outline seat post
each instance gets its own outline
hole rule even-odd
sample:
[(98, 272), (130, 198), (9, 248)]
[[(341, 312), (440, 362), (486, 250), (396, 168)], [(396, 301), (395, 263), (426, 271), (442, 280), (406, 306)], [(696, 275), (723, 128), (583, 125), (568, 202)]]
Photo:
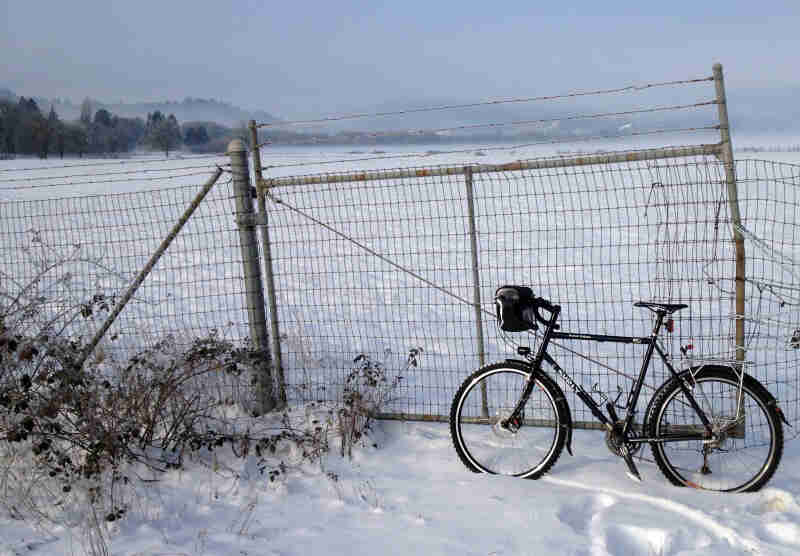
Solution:
[(667, 314), (667, 311), (663, 309), (659, 309), (654, 311), (657, 315), (656, 322), (653, 328), (652, 335), (654, 342), (663, 323), (664, 319)]

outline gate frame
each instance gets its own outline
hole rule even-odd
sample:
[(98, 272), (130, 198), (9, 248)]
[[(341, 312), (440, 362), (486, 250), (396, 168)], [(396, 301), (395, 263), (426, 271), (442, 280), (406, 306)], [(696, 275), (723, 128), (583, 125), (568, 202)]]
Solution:
[[(315, 185), (406, 178), (463, 175), (467, 194), (469, 227), (472, 263), (473, 301), (479, 365), (485, 365), (485, 340), (482, 321), (476, 229), (472, 191), (473, 174), (525, 170), (534, 170), (669, 159), (696, 156), (714, 156), (724, 164), (729, 213), (733, 227), (733, 237), (736, 258), (734, 307), (736, 364), (741, 370), (746, 354), (744, 331), (745, 299), (745, 256), (744, 237), (740, 230), (741, 216), (738, 200), (738, 193), (722, 65), (716, 62), (712, 67), (714, 80), (718, 115), (719, 143), (622, 151), (600, 154), (548, 159), (538, 159), (499, 164), (480, 164), (440, 167), (425, 169), (416, 168), (346, 172), (335, 174), (273, 178), (263, 178), (256, 122), (251, 120), (249, 124), (253, 149), (255, 183), (257, 191), (262, 242), (265, 254), (264, 261), (272, 337), (272, 353), (278, 374), (281, 399), (285, 404), (285, 382), (281, 356), (277, 304), (274, 284), (266, 198), (272, 189), (300, 185)], [(447, 421), (447, 417), (398, 413), (384, 413), (379, 416), (385, 419), (436, 421)]]

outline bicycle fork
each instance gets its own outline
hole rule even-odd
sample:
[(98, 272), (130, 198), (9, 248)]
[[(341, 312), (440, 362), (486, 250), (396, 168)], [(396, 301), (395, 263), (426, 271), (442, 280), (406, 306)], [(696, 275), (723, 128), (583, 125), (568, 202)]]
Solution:
[(541, 368), (542, 361), (547, 357), (546, 350), (551, 338), (561, 309), (559, 305), (554, 305), (550, 318), (545, 327), (545, 331), (540, 345), (532, 362), (529, 361), (531, 366), (532, 372), (516, 405), (508, 418), (500, 422), (501, 427), (510, 431), (516, 433), (522, 425), (522, 416), (524, 407), (527, 403), (533, 391), (537, 375)]

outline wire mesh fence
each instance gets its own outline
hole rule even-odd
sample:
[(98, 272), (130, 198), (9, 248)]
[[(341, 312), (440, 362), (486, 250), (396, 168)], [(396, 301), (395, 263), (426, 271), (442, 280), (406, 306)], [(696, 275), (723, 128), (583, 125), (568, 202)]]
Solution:
[[(611, 153), (586, 158), (583, 165), (560, 165), (560, 157), (494, 165), (431, 166), (380, 171), (368, 182), (363, 172), (317, 174), (276, 179), (270, 183), (268, 212), (283, 356), (289, 400), (340, 400), (348, 375), (364, 363), (382, 368), (390, 380), (401, 375), (386, 416), (446, 420), (451, 399), (460, 382), (479, 365), (514, 356), (514, 349), (494, 326), (492, 299), (495, 288), (508, 283), (530, 284), (537, 293), (563, 305), (563, 330), (637, 336), (649, 334), (651, 314), (632, 305), (637, 300), (684, 302), (691, 307), (675, 315), (675, 332), (664, 335), (664, 345), (679, 367), (735, 360), (735, 255), (724, 164), (712, 153), (645, 161)], [(101, 318), (138, 273), (197, 192), (196, 184), (129, 192), (0, 202), (0, 269), (5, 299), (34, 293), (50, 300), (40, 323), (65, 325), (69, 308), (89, 308)], [(244, 344), (249, 336), (240, 246), (231, 182), (227, 178), (217, 183), (102, 342), (94, 356), (123, 358), (163, 341), (186, 347), (197, 339), (212, 336)], [(747, 257), (746, 370), (766, 384), (794, 425), (799, 416), (797, 361), (800, 354), (798, 189), (800, 166), (745, 159), (736, 165)], [(562, 342), (551, 352), (588, 389), (601, 390), (613, 399), (619, 391), (627, 392), (641, 360), (642, 348), (633, 345)], [(89, 338), (102, 319), (80, 317), (67, 323), (76, 335)], [(667, 375), (656, 363), (643, 393), (646, 398)], [(569, 397), (576, 422), (590, 421), (579, 400)], [(248, 383), (230, 382), (225, 387), (250, 397)], [(536, 344), (533, 336), (515, 335), (512, 344)], [(475, 285), (479, 294), (482, 324), (476, 327)], [(126, 180), (149, 173), (116, 176)], [(184, 184), (200, 177), (182, 177)], [(473, 263), (473, 240), (478, 266)]]
[[(25, 172), (35, 186), (68, 188), (69, 196), (0, 202), (0, 309), (10, 327), (11, 316), (23, 309), (34, 312), (17, 321), (16, 332), (32, 339), (57, 334), (86, 345), (193, 200), (211, 173), (207, 163), (187, 177), (179, 161), (157, 171), (158, 183), (150, 182), (151, 172), (141, 162), (113, 177), (118, 180), (105, 187), (120, 190), (132, 187), (138, 191), (73, 196), (84, 188), (86, 180), (105, 171), (91, 166), (80, 167), (87, 174), (71, 182), (55, 170)], [(230, 174), (219, 180), (188, 221), (91, 355), (92, 361), (115, 360), (123, 365), (138, 353), (162, 345), (183, 353), (198, 341), (217, 340), (244, 346), (249, 335), (242, 266)], [(224, 396), (250, 397), (249, 380), (228, 376), (218, 382)]]
[[(747, 244), (747, 271), (746, 288), (748, 309), (744, 316), (746, 335), (747, 359), (752, 373), (767, 384), (768, 389), (779, 399), (788, 419), (795, 428), (800, 418), (800, 397), (798, 371), (800, 360), (800, 231), (798, 227), (798, 208), (800, 201), (800, 166), (761, 160), (745, 160), (737, 163), (737, 180), (739, 184), (739, 202), (742, 209), (742, 230)], [(730, 291), (730, 283), (722, 284), (723, 291)]]
[[(537, 338), (498, 337), (491, 318), (493, 288), (510, 283), (533, 285), (536, 293), (563, 305), (563, 328), (578, 332), (615, 335), (649, 335), (652, 315), (631, 305), (640, 300), (688, 303), (690, 307), (675, 318), (676, 328), (661, 341), (679, 369), (713, 362), (745, 368), (781, 390), (794, 389), (792, 372), (772, 374), (763, 362), (743, 358), (759, 337), (763, 296), (755, 309), (749, 291), (765, 270), (756, 260), (745, 259), (744, 237), (759, 241), (739, 216), (722, 68), (716, 63), (711, 77), (639, 84), (622, 87), (367, 114), (354, 114), (294, 122), (251, 123), (254, 144), (269, 143), (273, 128), (284, 126), (329, 126), (330, 132), (318, 139), (334, 143), (351, 135), (378, 144), (400, 137), (414, 143), (416, 137), (444, 145), (496, 133), (494, 144), (485, 148), (451, 147), (412, 154), (374, 152), (369, 155), (260, 164), (260, 150), (256, 150), (256, 177), (262, 202), (267, 199), (277, 302), (270, 310), (279, 325), (290, 390), (296, 399), (338, 399), (354, 364), (368, 358), (403, 379), (386, 416), (445, 420), (453, 391), (468, 372), (485, 362), (515, 354), (504, 344), (535, 343)], [(556, 348), (583, 385), (613, 399), (627, 391), (640, 366), (643, 348), (624, 344), (562, 344)], [(451, 163), (387, 170), (374, 168), (387, 160), (431, 156)], [(415, 128), (404, 120), (419, 112), (436, 112), (440, 122), (452, 110), (454, 124)], [(526, 107), (518, 118), (479, 122), (488, 108)], [(668, 376), (656, 368), (645, 385), (645, 399)], [(569, 398), (581, 426), (591, 418), (576, 397)], [(491, 151), (494, 159), (517, 155), (506, 163), (484, 164), (474, 159)], [(353, 121), (380, 121), (365, 135)], [(293, 176), (286, 173), (297, 167), (328, 172)], [(561, 158), (537, 158), (548, 147)], [(410, 365), (406, 353), (425, 354)], [(673, 136), (682, 147), (662, 147)], [(712, 101), (703, 86), (713, 82)], [(520, 153), (533, 153), (534, 158), (520, 161)], [(343, 121), (353, 128), (336, 133)], [(765, 169), (762, 179), (773, 179)]]
[[(262, 169), (260, 149), (253, 150), (257, 189), (264, 212), (246, 223), (238, 222), (232, 181), (216, 184), (102, 341), (93, 357), (125, 357), (157, 344), (189, 346), (199, 338), (221, 338), (244, 346), (252, 334), (239, 233), (242, 226), (261, 226), (261, 255), (270, 241), (271, 260), (264, 265), (274, 283), (269, 310), (290, 401), (340, 401), (354, 370), (377, 369), (393, 389), (384, 417), (446, 420), (452, 397), (462, 380), (478, 366), (515, 355), (515, 345), (536, 345), (536, 335), (502, 336), (493, 323), (493, 293), (504, 284), (532, 285), (535, 293), (562, 305), (562, 329), (582, 333), (649, 336), (653, 315), (632, 305), (639, 300), (685, 303), (690, 307), (674, 316), (675, 329), (661, 338), (665, 350), (679, 369), (708, 363), (741, 364), (776, 395), (791, 423), (800, 421), (797, 366), (800, 338), (797, 208), (798, 166), (755, 161), (726, 164), (727, 119), (697, 122), (696, 117), (725, 105), (719, 66), (715, 76), (599, 90), (256, 126), (251, 124), (254, 145), (275, 125), (318, 125), (371, 117), (387, 123), (410, 114), (603, 97), (607, 110), (548, 111), (537, 116), (361, 134), (379, 144), (385, 139), (435, 138), (447, 150), (347, 152), (277, 156)], [(78, 338), (90, 338), (102, 317), (128, 287), (195, 196), (200, 181), (222, 162), (217, 155), (179, 161), (109, 162), (0, 169), (0, 274), (4, 303), (39, 294), (43, 314), (29, 321), (41, 329), (62, 327)], [(639, 368), (644, 348), (631, 344), (558, 341), (550, 352), (586, 388), (623, 401)], [(714, 135), (714, 142), (686, 146), (597, 152), (597, 140), (624, 141), (685, 134)], [(735, 237), (745, 238), (745, 310), (737, 315), (741, 264)], [(644, 387), (644, 403), (668, 375), (655, 363)], [(457, 143), (475, 133), (500, 133), (492, 145), (463, 147)], [(567, 393), (578, 426), (586, 426), (592, 418), (573, 394)], [(731, 175), (738, 176), (741, 222), (730, 212)], [(718, 87), (715, 101), (697, 95), (695, 88), (713, 81)], [(381, 170), (386, 161), (422, 159), (426, 164)], [(224, 388), (242, 390), (247, 398), (251, 385), (233, 381)], [(539, 157), (541, 146), (555, 147), (561, 156)], [(63, 187), (79, 197), (46, 198)], [(287, 175), (301, 167), (318, 173)], [(656, 100), (644, 101), (641, 94), (657, 92)], [(620, 98), (636, 94), (634, 107)], [(582, 143), (575, 151), (561, 145)]]
[[(640, 336), (650, 335), (652, 314), (632, 304), (640, 300), (687, 303), (690, 308), (675, 315), (675, 331), (662, 337), (664, 346), (679, 369), (711, 362), (733, 365), (736, 360), (735, 253), (724, 165), (715, 155), (685, 157), (556, 167), (541, 161), (523, 161), (514, 165), (406, 168), (372, 173), (368, 182), (363, 173), (322, 174), (268, 180), (270, 227), (283, 355), (291, 399), (337, 399), (356, 358), (363, 354), (382, 364), (389, 374), (403, 376), (387, 414), (407, 418), (446, 419), (452, 397), (460, 382), (482, 363), (516, 356), (492, 320), (494, 289), (505, 284), (529, 284), (537, 294), (563, 305), (562, 329), (574, 332)], [(780, 297), (765, 295), (779, 261), (755, 254), (748, 243), (748, 340), (747, 371), (761, 380), (779, 398), (789, 419), (797, 422), (797, 350), (787, 349), (798, 319), (784, 298), (786, 325), (780, 331), (765, 318), (781, 305)], [(738, 164), (744, 227), (760, 238), (796, 249), (797, 167), (748, 161)], [(637, 345), (562, 341), (551, 352), (582, 385), (613, 398), (629, 391), (645, 350)], [(469, 203), (473, 205), (483, 326), (476, 330)], [(643, 393), (646, 399), (667, 377), (667, 370), (654, 363)], [(568, 394), (576, 422), (592, 420), (580, 401)], [(417, 367), (408, 365), (408, 351), (422, 348)], [(535, 344), (535, 337), (517, 335), (512, 344)], [(477, 351), (481, 334), (486, 346), (485, 356)], [(781, 344), (778, 353), (767, 344)], [(779, 205), (782, 218), (772, 216)]]

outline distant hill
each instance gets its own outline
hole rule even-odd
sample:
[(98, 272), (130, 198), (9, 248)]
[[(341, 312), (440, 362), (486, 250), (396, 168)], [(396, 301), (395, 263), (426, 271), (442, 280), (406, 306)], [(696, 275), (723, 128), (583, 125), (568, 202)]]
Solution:
[[(138, 117), (146, 120), (148, 113), (159, 111), (167, 115), (174, 114), (179, 122), (194, 121), (209, 121), (232, 127), (253, 119), (259, 122), (273, 122), (278, 120), (273, 116), (264, 110), (249, 111), (222, 101), (188, 97), (182, 101), (145, 102), (141, 103), (109, 103), (92, 99), (93, 112), (103, 108), (116, 115), (123, 117)], [(41, 111), (46, 113), (52, 105), (61, 119), (67, 121), (77, 120), (80, 115), (80, 102), (75, 103), (67, 99), (52, 98), (33, 96)], [(0, 100), (9, 100), (16, 101), (19, 97), (11, 90), (0, 87)]]

